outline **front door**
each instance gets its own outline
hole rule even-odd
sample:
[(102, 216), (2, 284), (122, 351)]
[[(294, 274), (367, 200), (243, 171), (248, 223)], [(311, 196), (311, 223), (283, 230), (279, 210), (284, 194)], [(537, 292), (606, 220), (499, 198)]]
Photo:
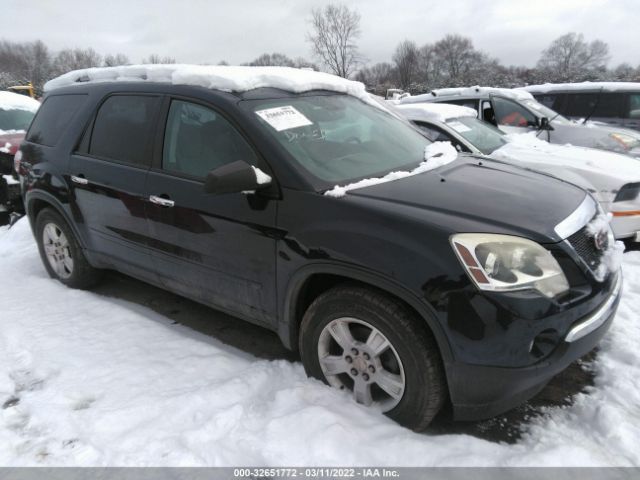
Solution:
[(244, 137), (224, 115), (210, 106), (182, 99), (172, 99), (167, 109), (162, 151), (157, 153), (158, 166), (150, 171), (147, 182), (147, 194), (149, 198), (146, 209), (150, 230), (154, 239), (152, 253), (160, 279), (169, 289), (224, 310), (261, 322), (270, 323), (276, 316), (275, 271), (276, 239), (274, 233), (276, 218), (276, 200), (253, 194), (237, 193), (213, 195), (204, 192), (203, 183), (208, 172), (223, 165), (239, 160), (267, 169)]

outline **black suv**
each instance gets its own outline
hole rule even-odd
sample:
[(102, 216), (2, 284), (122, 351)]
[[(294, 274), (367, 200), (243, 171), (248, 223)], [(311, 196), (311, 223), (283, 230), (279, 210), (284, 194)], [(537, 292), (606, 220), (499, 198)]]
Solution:
[(423, 162), (428, 140), (408, 124), (355, 96), (325, 89), (294, 93), (269, 87), (233, 92), (167, 82), (81, 82), (49, 91), (21, 147), (25, 204), (44, 265), (52, 277), (73, 288), (88, 288), (99, 279), (101, 269), (115, 269), (278, 332), (286, 347), (298, 349), (308, 374), (352, 394), (357, 402), (374, 406), (411, 429), (424, 429), (447, 402), (458, 419), (475, 419), (497, 415), (536, 394), (551, 377), (594, 347), (610, 325), (619, 301), (621, 277), (617, 271), (598, 279), (594, 272), (602, 258), (602, 239), (591, 239), (586, 225), (599, 209), (593, 198), (577, 187), (495, 161), (463, 155), (451, 163), (426, 172), (351, 190), (344, 196), (325, 195), (333, 187), (397, 171), (410, 171)]

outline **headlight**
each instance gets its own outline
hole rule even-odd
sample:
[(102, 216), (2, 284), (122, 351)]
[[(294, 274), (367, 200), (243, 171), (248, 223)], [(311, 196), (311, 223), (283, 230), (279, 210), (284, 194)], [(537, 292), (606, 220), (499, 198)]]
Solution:
[(527, 239), (508, 235), (464, 233), (453, 235), (451, 241), (454, 250), (472, 280), (480, 290), (503, 291), (509, 291), (529, 289), (534, 289), (546, 296), (551, 298), (568, 291), (569, 285), (566, 277), (556, 260), (550, 252), (537, 243)]
[(635, 199), (640, 196), (640, 183), (631, 183), (623, 186), (618, 192), (614, 200), (614, 202), (630, 201)]
[(612, 133), (608, 136), (612, 139), (623, 146), (624, 150), (630, 150), (639, 146), (639, 142), (637, 139), (632, 136), (622, 133)]

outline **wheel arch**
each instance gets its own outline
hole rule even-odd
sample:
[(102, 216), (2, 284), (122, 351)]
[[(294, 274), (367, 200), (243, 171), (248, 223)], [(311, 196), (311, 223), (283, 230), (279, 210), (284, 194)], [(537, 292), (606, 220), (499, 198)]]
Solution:
[(44, 208), (51, 208), (62, 216), (72, 230), (82, 249), (86, 249), (86, 244), (84, 238), (80, 235), (78, 230), (60, 200), (49, 193), (41, 191), (36, 191), (32, 192), (28, 192), (25, 203), (25, 211), (29, 219), (30, 225), (35, 235), (35, 222), (38, 215)]
[(304, 313), (313, 300), (319, 295), (330, 288), (341, 283), (359, 283), (365, 287), (379, 291), (401, 302), (426, 324), (436, 340), (443, 362), (447, 364), (453, 362), (453, 355), (447, 338), (435, 314), (428, 305), (404, 287), (393, 280), (361, 268), (329, 264), (314, 264), (302, 268), (292, 276), (288, 284), (282, 312), (278, 326), (278, 334), (285, 345), (292, 350), (297, 350), (300, 326)]

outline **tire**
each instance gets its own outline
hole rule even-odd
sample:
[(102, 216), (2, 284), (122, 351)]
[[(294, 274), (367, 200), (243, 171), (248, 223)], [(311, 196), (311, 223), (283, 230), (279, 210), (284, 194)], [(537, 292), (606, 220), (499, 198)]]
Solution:
[[(45, 208), (38, 214), (35, 224), (35, 234), (41, 259), (49, 275), (71, 288), (84, 289), (92, 288), (102, 277), (102, 271), (91, 266), (88, 262), (80, 245), (70, 227), (61, 215), (51, 208)], [(58, 261), (52, 258), (56, 257)]]
[[(315, 299), (304, 315), (300, 329), (299, 346), (302, 360), (307, 374), (341, 390), (351, 390), (354, 399), (360, 403), (375, 405), (395, 421), (415, 431), (424, 431), (444, 404), (447, 394), (444, 372), (438, 347), (430, 331), (411, 311), (400, 302), (380, 292), (355, 285), (345, 285), (332, 288)], [(347, 353), (344, 345), (349, 345)]]

